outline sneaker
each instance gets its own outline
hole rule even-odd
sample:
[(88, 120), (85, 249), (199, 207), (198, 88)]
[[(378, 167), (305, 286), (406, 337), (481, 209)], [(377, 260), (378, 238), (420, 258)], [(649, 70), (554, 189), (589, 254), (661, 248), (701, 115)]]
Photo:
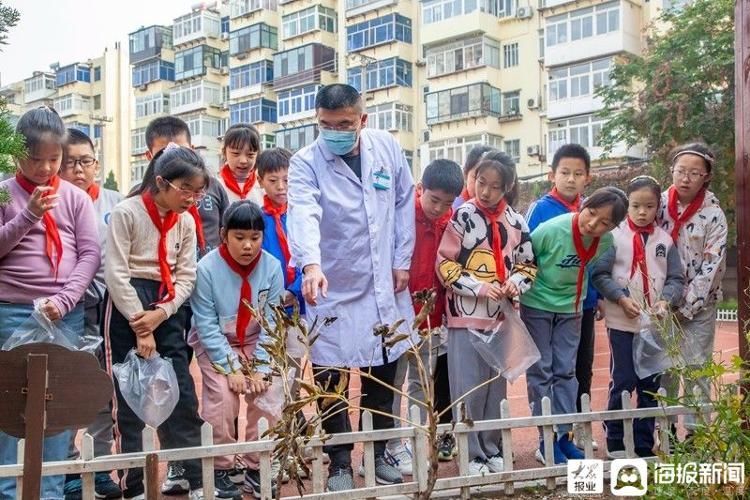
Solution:
[(486, 465), (490, 472), (494, 473), (503, 472), (504, 470), (504, 460), (501, 455), (502, 454), (498, 454), (491, 457), (486, 461)]
[(120, 488), (112, 478), (110, 473), (106, 472), (99, 472), (95, 474), (95, 495), (97, 499), (102, 499), (109, 500), (120, 499), (122, 496), (122, 492)]
[[(203, 488), (199, 488), (195, 489), (191, 489), (189, 493), (189, 500), (204, 500), (205, 497), (204, 494)], [(216, 492), (215, 495), (216, 498), (223, 498), (225, 497), (220, 497), (218, 496), (218, 492)], [(241, 499), (241, 496), (237, 498)]]
[(354, 489), (354, 485), (352, 468), (347, 465), (331, 465), (329, 468), (329, 472), (327, 482), (327, 491), (341, 491)]
[(408, 442), (406, 443), (400, 443), (392, 449), (386, 447), (384, 457), (386, 462), (390, 465), (397, 468), (402, 475), (413, 475), (412, 462), (412, 452)]
[(229, 476), (231, 470), (225, 470), (217, 469), (214, 473), (215, 497), (222, 499), (242, 500), (242, 494), (238, 486), (232, 482)]
[[(585, 444), (582, 439), (583, 433), (582, 427), (579, 423), (579, 425), (574, 425), (574, 431), (573, 429), (574, 438), (574, 442), (575, 446), (581, 450), (585, 450)], [(597, 441), (592, 438), (591, 442), (592, 446), (592, 450), (596, 451), (599, 447)]]
[[(376, 483), (383, 485), (398, 484), (403, 482), (402, 474), (398, 468), (388, 462), (385, 456), (375, 456), (375, 475)], [(363, 477), (365, 476), (365, 472), (364, 465), (361, 465), (359, 471), (359, 475)]]
[(564, 456), (568, 459), (573, 459), (580, 460), (585, 459), (585, 455), (577, 448), (571, 439), (572, 437), (572, 432), (565, 432), (562, 436), (558, 438), (557, 443), (560, 450)]
[(607, 451), (606, 455), (608, 459), (613, 460), (619, 459), (623, 459), (627, 458), (623, 442), (617, 439), (607, 439)]
[(142, 493), (135, 496), (131, 497), (122, 496), (126, 500), (145, 500), (145, 493)]
[(236, 485), (241, 486), (244, 482), (244, 476), (246, 468), (242, 465), (235, 463), (234, 467), (228, 470), (228, 476), (231, 482)]
[(488, 468), (487, 463), (483, 460), (479, 458), (476, 458), (469, 462), (468, 467), (468, 475), (484, 475), (490, 473), (490, 469)]
[[(245, 472), (244, 484), (242, 490), (248, 493), (252, 493), (255, 498), (261, 498), (260, 474), (259, 470), (248, 468)], [(272, 478), (272, 487), (271, 496), (276, 497), (276, 490), (277, 486), (274, 478)]]
[(445, 433), (439, 438), (438, 447), (438, 461), (450, 461), (457, 455), (457, 451), (455, 439), (453, 435), (449, 433)]
[(189, 483), (185, 476), (185, 470), (183, 464), (180, 462), (170, 462), (168, 466), (167, 476), (162, 484), (161, 489), (162, 494), (169, 495), (183, 495), (189, 493)]
[[(553, 443), (553, 454), (554, 460), (556, 465), (567, 464), (567, 458), (562, 452), (560, 448), (557, 439)], [(544, 454), (544, 441), (540, 441), (540, 446), (535, 452), (535, 457), (537, 461), (546, 466), (546, 462)]]
[(72, 479), (65, 482), (63, 490), (64, 500), (82, 500), (82, 481), (79, 477), (78, 479)]

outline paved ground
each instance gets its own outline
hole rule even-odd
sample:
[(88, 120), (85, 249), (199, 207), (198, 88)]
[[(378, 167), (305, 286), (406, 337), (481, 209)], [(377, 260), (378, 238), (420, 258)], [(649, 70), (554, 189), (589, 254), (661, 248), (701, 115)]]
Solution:
[[(606, 410), (609, 376), (609, 347), (605, 329), (602, 323), (598, 323), (596, 331), (596, 343), (594, 367), (594, 376), (592, 384), (592, 410)], [(537, 444), (537, 434), (535, 429), (519, 429), (512, 432), (513, 448), (516, 456), (515, 469), (522, 469), (540, 466), (533, 457)], [(719, 323), (717, 328), (716, 343), (716, 359), (728, 360), (734, 355), (738, 354), (737, 323)], [(523, 377), (508, 387), (508, 394), (511, 405), (511, 415), (516, 416), (530, 416), (527, 398), (525, 381)], [(594, 438), (602, 445), (595, 455), (599, 458), (605, 458), (604, 445), (605, 441), (603, 431), (600, 425), (594, 425)], [(457, 473), (455, 462), (440, 464), (440, 476)], [(200, 373), (195, 362), (191, 368), (196, 380), (196, 386), (200, 392)], [(356, 446), (353, 462), (358, 465), (361, 456), (361, 446)], [(284, 486), (283, 495), (294, 495), (297, 491), (290, 486)], [(356, 378), (352, 384), (352, 392), (356, 394), (358, 384)], [(240, 428), (244, 428), (244, 417), (240, 417)], [(354, 422), (356, 428), (356, 415), (352, 415)], [(360, 477), (354, 478), (360, 483)], [(246, 498), (252, 498), (249, 494)]]

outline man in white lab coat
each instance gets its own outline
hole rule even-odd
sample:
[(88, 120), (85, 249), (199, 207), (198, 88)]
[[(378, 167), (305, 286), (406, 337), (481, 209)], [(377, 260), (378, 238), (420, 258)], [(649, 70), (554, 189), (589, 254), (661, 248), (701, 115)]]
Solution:
[[(405, 319), (403, 330), (409, 327), (414, 315), (407, 285), (415, 235), (414, 184), (407, 161), (397, 141), (390, 133), (365, 128), (367, 118), (361, 96), (353, 87), (341, 84), (324, 86), (316, 96), (316, 112), (320, 133), (317, 140), (294, 155), (289, 169), (288, 220), (292, 259), (304, 272), (302, 289), (306, 302), (308, 323), (316, 318), (337, 317), (336, 321), (323, 328), (311, 351), (316, 380), (336, 385), (341, 373), (330, 367), (357, 367), (387, 384), (393, 384), (398, 359), (408, 346), (406, 341), (386, 349), (380, 337), (373, 335), (373, 328)], [(329, 491), (352, 489), (351, 445), (325, 447), (331, 459), (327, 486)], [(393, 392), (362, 375), (362, 396), (357, 405), (391, 414)], [(401, 472), (384, 458), (385, 442), (376, 442), (375, 447), (375, 475), (380, 484), (402, 483)], [(347, 412), (342, 411), (324, 421), (323, 427), (327, 433), (350, 432), (351, 426)], [(374, 414), (373, 423), (376, 429), (393, 428), (394, 419)]]

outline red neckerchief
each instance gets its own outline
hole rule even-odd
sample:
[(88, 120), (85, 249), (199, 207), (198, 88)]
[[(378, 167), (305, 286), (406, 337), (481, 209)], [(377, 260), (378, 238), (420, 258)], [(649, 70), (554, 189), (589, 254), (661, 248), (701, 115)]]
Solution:
[(250, 276), (256, 267), (261, 257), (262, 251), (258, 252), (257, 256), (253, 259), (249, 265), (241, 265), (232, 257), (225, 243), (222, 243), (219, 247), (219, 253), (231, 270), (240, 276), (242, 282), (240, 292), (240, 299), (237, 314), (236, 333), (241, 349), (244, 345), (246, 331), (252, 318), (252, 313), (249, 308), (244, 305), (245, 300), (252, 305), (252, 289), (249, 280)]
[[(51, 210), (46, 210), (41, 218), (44, 224), (46, 239), (46, 253), (50, 262), (51, 268), (54, 274), (56, 280), (63, 254), (63, 248), (57, 224)], [(30, 181), (19, 172), (15, 178), (20, 187), (30, 195), (32, 194), (37, 186)], [(54, 189), (43, 194), (41, 198), (56, 194), (59, 188), (60, 180), (59, 176), (52, 176), (46, 185)]]
[(555, 186), (549, 193), (550, 196), (564, 206), (568, 212), (576, 212), (580, 211), (581, 203), (581, 198), (580, 194), (577, 194), (576, 197), (572, 203), (563, 198)]
[(100, 194), (100, 187), (95, 183), (97, 182), (92, 182), (88, 188), (86, 190), (87, 194), (91, 197), (92, 201), (96, 202)]
[(161, 297), (166, 289), (166, 295), (154, 304), (160, 304), (168, 302), (175, 298), (175, 291), (171, 273), (167, 258), (167, 235), (170, 229), (174, 227), (179, 219), (179, 215), (176, 212), (169, 210), (162, 219), (153, 197), (149, 191), (144, 191), (142, 195), (142, 199), (147, 212), (152, 222), (159, 232), (158, 255), (160, 274), (162, 283), (159, 292)]
[(417, 193), (415, 197), (416, 203), (415, 216), (416, 222), (427, 226), (431, 228), (435, 237), (435, 248), (438, 248), (444, 231), (451, 219), (453, 212), (452, 208), (447, 211), (444, 215), (437, 219), (429, 219), (424, 212), (421, 203), (421, 194)]
[(243, 200), (247, 198), (248, 194), (253, 187), (256, 181), (256, 170), (254, 169), (248, 177), (245, 182), (242, 189), (240, 189), (239, 184), (229, 168), (228, 164), (225, 164), (221, 170), (220, 174), (227, 188), (238, 196)]
[(496, 266), (496, 275), (501, 283), (504, 283), (506, 279), (506, 272), (504, 258), (502, 253), (501, 240), (499, 226), (499, 219), (503, 216), (508, 203), (503, 199), (496, 207), (494, 211), (490, 211), (484, 207), (477, 201), (475, 205), (479, 211), (483, 214), (488, 221), (492, 231), (492, 251)]
[(202, 218), (196, 205), (192, 205), (188, 210), (188, 212), (193, 218), (195, 222), (196, 228), (196, 234), (198, 243), (201, 253), (204, 253), (206, 248), (206, 243), (203, 228)]
[(646, 226), (637, 226), (628, 215), (627, 219), (629, 227), (634, 232), (633, 241), (633, 261), (632, 259), (630, 278), (632, 279), (638, 269), (640, 269), (643, 285), (643, 289), (644, 295), (649, 306), (651, 305), (649, 286), (649, 276), (646, 257), (645, 247), (643, 237), (644, 234), (651, 235), (655, 232), (655, 225), (653, 222)]
[(286, 203), (280, 206), (274, 204), (267, 195), (264, 195), (263, 200), (263, 210), (274, 219), (275, 225), (275, 231), (280, 245), (281, 251), (287, 265), (286, 270), (286, 274), (287, 286), (293, 282), (295, 277), (296, 272), (294, 267), (289, 267), (288, 264), (290, 261), (290, 252), (287, 237), (282, 222), (281, 218), (287, 211), (287, 205)]
[(705, 199), (706, 189), (702, 188), (686, 208), (682, 215), (678, 215), (678, 196), (676, 188), (672, 185), (668, 191), (668, 202), (667, 206), (669, 215), (674, 222), (674, 226), (671, 232), (672, 239), (676, 243), (678, 239), (680, 229), (692, 216), (696, 214), (703, 204)]
[(461, 196), (464, 202), (465, 202), (472, 198), (471, 197), (466, 187), (465, 186), (461, 193)]
[(596, 254), (600, 238), (593, 238), (589, 248), (585, 247), (580, 229), (578, 225), (579, 216), (580, 214), (576, 212), (572, 219), (572, 226), (573, 238), (575, 249), (580, 261), (580, 265), (577, 278), (575, 308), (577, 313), (583, 288), (583, 283), (585, 275), (585, 267), (592, 259)]

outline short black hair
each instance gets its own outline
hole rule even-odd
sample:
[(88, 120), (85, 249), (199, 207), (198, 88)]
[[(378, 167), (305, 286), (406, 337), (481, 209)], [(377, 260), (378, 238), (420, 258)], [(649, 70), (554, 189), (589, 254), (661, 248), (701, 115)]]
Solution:
[(351, 85), (337, 83), (324, 86), (318, 92), (315, 99), (315, 107), (316, 111), (320, 109), (334, 110), (351, 107), (363, 112), (363, 106), (361, 94)]
[(16, 132), (23, 136), (28, 153), (33, 154), (40, 145), (51, 140), (60, 145), (62, 151), (64, 151), (64, 145), (66, 137), (66, 128), (60, 116), (54, 108), (45, 105), (29, 110), (22, 115), (16, 124)]
[(607, 186), (596, 190), (588, 197), (584, 201), (582, 205), (582, 209), (595, 209), (607, 206), (611, 206), (612, 210), (612, 222), (614, 226), (618, 226), (626, 217), (629, 203), (627, 195), (621, 189), (611, 186)]
[(289, 162), (293, 154), (288, 150), (284, 148), (269, 148), (260, 153), (256, 161), (256, 168), (258, 176), (262, 178), (267, 174), (274, 173), (283, 170), (288, 170), (289, 166)]
[(238, 123), (229, 127), (226, 131), (223, 138), (222, 151), (227, 147), (241, 150), (247, 147), (252, 151), (256, 152), (260, 151), (260, 135), (256, 127), (250, 124), (244, 123)]
[(475, 169), (484, 154), (494, 150), (495, 148), (485, 145), (479, 145), (472, 148), (467, 155), (463, 168), (463, 173), (464, 177), (468, 178), (468, 174)]
[(560, 147), (554, 154), (551, 167), (553, 173), (555, 172), (560, 162), (563, 158), (573, 158), (582, 160), (584, 162), (586, 173), (590, 173), (591, 163), (590, 155), (586, 149), (579, 144), (570, 143), (572, 144), (566, 144)]
[(479, 176), (482, 171), (488, 168), (494, 168), (500, 175), (503, 183), (504, 197), (508, 205), (514, 206), (519, 197), (519, 189), (517, 172), (514, 161), (507, 153), (497, 150), (493, 150), (484, 154), (476, 167), (476, 175)]
[(255, 230), (264, 232), (265, 226), (261, 209), (256, 203), (250, 200), (240, 200), (232, 203), (225, 211), (222, 220), (222, 228), (227, 231), (232, 230)]
[(649, 189), (656, 197), (658, 203), (660, 203), (662, 190), (660, 185), (657, 180), (653, 177), (645, 175), (640, 175), (630, 180), (626, 189), (626, 193), (629, 197), (631, 193), (644, 189)]
[(95, 148), (92, 140), (87, 134), (80, 130), (76, 128), (69, 127), (67, 130), (66, 146), (79, 145), (87, 145), (91, 148), (92, 152), (95, 152)]
[(128, 196), (135, 196), (148, 191), (154, 193), (158, 192), (157, 177), (161, 177), (165, 180), (171, 182), (183, 178), (188, 178), (202, 175), (207, 186), (210, 182), (210, 175), (201, 157), (190, 148), (182, 146), (172, 148), (168, 147), (157, 152), (151, 160), (147, 168), (140, 186)]
[(712, 167), (716, 160), (716, 155), (710, 147), (704, 143), (700, 142), (693, 142), (676, 146), (669, 152), (669, 163), (673, 167), (678, 157), (687, 154), (692, 154), (701, 157), (704, 161), (708, 173), (712, 173)]
[(464, 181), (461, 168), (456, 162), (446, 159), (436, 159), (429, 164), (425, 169), (422, 176), (422, 187), (426, 190), (439, 190), (452, 195), (456, 197), (460, 195), (464, 186)]
[(156, 138), (163, 137), (172, 140), (181, 135), (186, 135), (188, 142), (191, 142), (191, 135), (190, 130), (186, 122), (177, 117), (171, 116), (162, 116), (154, 119), (148, 124), (145, 133), (146, 143), (149, 151), (151, 150)]

